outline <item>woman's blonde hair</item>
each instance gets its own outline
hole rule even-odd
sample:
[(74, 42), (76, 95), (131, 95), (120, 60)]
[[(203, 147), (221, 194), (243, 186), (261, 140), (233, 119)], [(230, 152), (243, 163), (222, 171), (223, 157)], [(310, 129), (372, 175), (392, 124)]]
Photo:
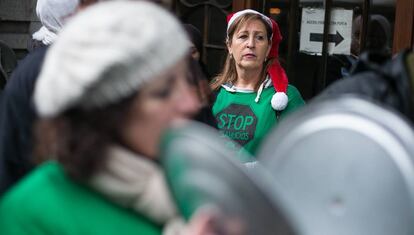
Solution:
[[(272, 28), (260, 15), (252, 13), (246, 13), (235, 20), (233, 24), (229, 27), (226, 40), (226, 45), (231, 45), (234, 33), (238, 31), (242, 26), (248, 22), (255, 20), (260, 20), (265, 26), (267, 33), (267, 37), (270, 45), (271, 44)], [(234, 83), (237, 79), (237, 73), (235, 64), (233, 59), (228, 52), (226, 58), (226, 60), (222, 72), (214, 78), (210, 86), (211, 86), (212, 90), (218, 90), (222, 84), (229, 83)], [(259, 82), (254, 86), (256, 91), (260, 85), (264, 80), (266, 76), (266, 71), (271, 63), (272, 65), (273, 59), (269, 60), (265, 60), (261, 73)]]

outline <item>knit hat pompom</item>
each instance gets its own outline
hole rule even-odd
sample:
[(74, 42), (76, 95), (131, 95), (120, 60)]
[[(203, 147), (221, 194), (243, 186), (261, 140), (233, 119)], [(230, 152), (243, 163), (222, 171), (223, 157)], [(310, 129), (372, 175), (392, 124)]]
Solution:
[(236, 19), (246, 14), (255, 14), (260, 15), (265, 22), (272, 28), (272, 42), (271, 49), (268, 56), (268, 59), (275, 59), (273, 63), (269, 67), (267, 72), (269, 74), (276, 92), (273, 96), (271, 102), (272, 108), (278, 111), (281, 111), (285, 109), (288, 103), (288, 96), (286, 95), (288, 84), (288, 79), (286, 74), (284, 70), (281, 66), (277, 59), (278, 57), (278, 50), (282, 37), (277, 23), (272, 19), (254, 10), (248, 9), (237, 12), (229, 14), (227, 17), (228, 26), (227, 27), (227, 35), (229, 32), (230, 27), (236, 20)]
[(145, 1), (110, 1), (99, 3), (84, 10), (73, 17), (63, 29), (56, 41), (49, 50), (35, 88), (34, 101), (38, 114), (42, 117), (54, 117), (72, 107), (87, 109), (106, 106), (134, 94), (145, 82), (149, 82), (163, 72), (172, 67), (187, 55), (190, 46), (186, 35), (180, 23), (172, 14), (153, 3)]

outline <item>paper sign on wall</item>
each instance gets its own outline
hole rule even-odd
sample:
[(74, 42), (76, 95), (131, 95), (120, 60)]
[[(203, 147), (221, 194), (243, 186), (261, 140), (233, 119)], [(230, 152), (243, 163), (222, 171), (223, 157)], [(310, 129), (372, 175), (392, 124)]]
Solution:
[[(322, 53), (323, 34), (324, 24), (324, 16), (325, 12), (324, 9), (306, 8), (302, 8), (302, 17), (300, 39), (300, 51), (305, 53), (318, 54)], [(351, 46), (352, 37), (352, 26), (353, 12), (352, 10), (338, 9), (332, 9), (331, 14), (331, 22), (328, 37), (328, 54), (344, 54), (349, 55)]]

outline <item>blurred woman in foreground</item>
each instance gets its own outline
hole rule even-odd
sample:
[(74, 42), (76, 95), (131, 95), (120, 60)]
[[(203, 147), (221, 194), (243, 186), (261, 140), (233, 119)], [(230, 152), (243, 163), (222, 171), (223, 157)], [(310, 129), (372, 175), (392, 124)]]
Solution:
[(191, 117), (198, 111), (200, 104), (187, 82), (187, 59), (189, 45), (180, 23), (166, 11), (149, 2), (115, 1), (98, 4), (80, 13), (70, 21), (48, 53), (35, 90), (34, 102), (40, 118), (37, 135), (37, 149), (41, 157), (47, 156), (55, 159), (42, 164), (4, 196), (0, 203), (0, 234), (9, 234), (170, 234), (181, 227), (176, 223), (177, 213), (165, 183), (163, 174), (157, 163), (158, 143), (162, 132), (173, 122)]

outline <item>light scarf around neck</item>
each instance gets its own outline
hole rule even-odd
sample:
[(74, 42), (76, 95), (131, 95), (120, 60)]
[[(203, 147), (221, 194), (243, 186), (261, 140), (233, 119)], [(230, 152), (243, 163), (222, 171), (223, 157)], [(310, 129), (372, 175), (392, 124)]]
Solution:
[(157, 223), (165, 225), (163, 234), (181, 234), (185, 233), (184, 223), (178, 215), (175, 205), (172, 200), (171, 196), (166, 183), (164, 175), (160, 167), (150, 160), (119, 146), (113, 146), (108, 149), (108, 156), (105, 166), (91, 178), (89, 184), (96, 190), (114, 202), (124, 207), (133, 209)]

